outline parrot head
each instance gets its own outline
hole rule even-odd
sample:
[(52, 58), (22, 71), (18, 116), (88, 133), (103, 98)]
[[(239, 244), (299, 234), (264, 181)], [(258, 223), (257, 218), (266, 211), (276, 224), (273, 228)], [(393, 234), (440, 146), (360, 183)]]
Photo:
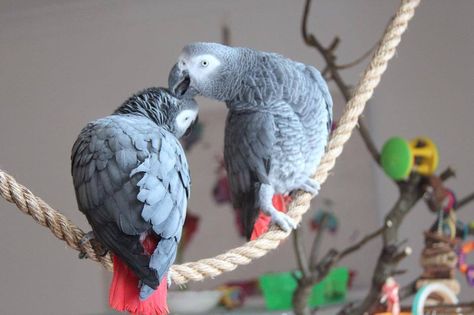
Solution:
[(189, 134), (198, 121), (198, 105), (194, 99), (190, 98), (178, 99), (179, 106), (176, 109), (177, 111), (170, 123), (169, 129), (178, 139)]
[(186, 98), (177, 97), (164, 88), (158, 87), (151, 87), (133, 95), (120, 106), (114, 113), (120, 115), (134, 114), (148, 117), (158, 125), (164, 127), (172, 133), (178, 139), (190, 133), (193, 126), (198, 122), (198, 105), (193, 98), (185, 97)]
[(199, 42), (190, 44), (184, 47), (179, 57), (177, 62), (173, 67), (170, 72), (168, 80), (169, 87), (174, 94), (179, 96), (192, 97), (199, 94), (208, 97), (223, 101), (229, 98), (229, 92), (233, 88), (228, 84), (237, 80), (235, 77), (236, 70), (239, 70), (239, 58), (240, 54), (239, 49), (216, 43), (209, 43)]

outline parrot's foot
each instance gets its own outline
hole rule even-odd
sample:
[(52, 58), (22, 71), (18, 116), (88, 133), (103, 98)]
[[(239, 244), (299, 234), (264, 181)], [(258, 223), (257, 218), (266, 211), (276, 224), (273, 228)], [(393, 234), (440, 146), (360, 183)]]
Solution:
[(167, 284), (168, 288), (171, 287), (172, 284), (172, 280), (170, 275), (169, 273), (166, 275), (167, 279)]
[(311, 178), (308, 178), (304, 184), (299, 188), (309, 193), (314, 197), (315, 196), (319, 193), (320, 187), (320, 183), (317, 181)]
[(275, 192), (273, 187), (268, 184), (261, 184), (259, 192), (259, 205), (262, 211), (267, 215), (271, 217), (272, 223), (278, 225), (282, 230), (289, 233), (292, 229), (296, 229), (297, 225), (294, 220), (284, 213), (277, 210), (273, 205), (272, 199)]
[(296, 229), (297, 225), (294, 220), (287, 215), (287, 214), (280, 212), (275, 209), (273, 213), (271, 213), (271, 217), (272, 223), (278, 225), (282, 230), (286, 232), (290, 232), (292, 229)]
[[(81, 247), (95, 238), (95, 235), (93, 231), (89, 231), (83, 236), (79, 242), (79, 244)], [(87, 259), (88, 257), (86, 252), (82, 251), (80, 251), (79, 255), (79, 259)]]
[[(139, 296), (140, 300), (146, 300), (155, 290), (147, 285), (146, 284), (142, 284), (140, 287), (140, 292)], [(141, 281), (140, 282), (141, 284)]]
[(93, 239), (95, 239), (95, 235), (93, 231), (90, 231), (88, 232), (84, 235), (80, 241), (80, 245), (84, 245), (85, 243), (89, 242)]

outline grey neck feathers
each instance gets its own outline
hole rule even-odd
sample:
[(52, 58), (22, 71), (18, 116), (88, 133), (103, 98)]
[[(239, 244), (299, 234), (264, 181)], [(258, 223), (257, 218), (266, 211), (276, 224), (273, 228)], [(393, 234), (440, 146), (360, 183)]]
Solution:
[(113, 114), (120, 115), (135, 115), (147, 117), (159, 125), (166, 125), (168, 120), (168, 113), (173, 102), (172, 96), (163, 88), (148, 88), (132, 96), (119, 107), (115, 110)]
[(225, 76), (225, 86), (220, 89), (221, 93), (217, 99), (228, 102), (231, 101), (235, 101), (239, 94), (242, 88), (242, 81), (247, 75), (257, 64), (257, 58), (256, 53), (253, 49), (243, 48), (238, 47), (233, 49), (238, 50), (238, 54), (233, 55), (238, 57), (232, 59), (229, 63), (230, 66)]

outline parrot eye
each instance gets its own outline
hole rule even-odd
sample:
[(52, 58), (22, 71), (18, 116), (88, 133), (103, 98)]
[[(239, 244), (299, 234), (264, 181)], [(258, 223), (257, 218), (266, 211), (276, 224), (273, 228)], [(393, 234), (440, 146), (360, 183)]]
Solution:
[(200, 64), (202, 65), (200, 66), (204, 68), (208, 66), (209, 62), (206, 60), (202, 60)]

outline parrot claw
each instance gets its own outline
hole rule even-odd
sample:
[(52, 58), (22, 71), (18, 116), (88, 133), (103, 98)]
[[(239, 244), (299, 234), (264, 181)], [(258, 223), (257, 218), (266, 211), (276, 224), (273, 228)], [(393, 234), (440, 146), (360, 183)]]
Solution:
[(259, 194), (260, 201), (259, 203), (262, 211), (267, 215), (271, 217), (272, 223), (278, 225), (282, 230), (289, 233), (292, 229), (296, 229), (297, 225), (294, 220), (284, 213), (279, 211), (273, 206), (272, 199), (275, 192), (272, 186), (267, 184), (261, 184)]
[(314, 197), (315, 196), (319, 193), (320, 187), (320, 183), (317, 181), (311, 178), (308, 178), (306, 182), (299, 188), (309, 193)]
[[(86, 233), (79, 242), (80, 247), (82, 247), (87, 243), (96, 238), (94, 233), (95, 232), (91, 231), (87, 233)], [(103, 257), (106, 255), (107, 255), (108, 251), (106, 248), (102, 248), (102, 251), (100, 252), (96, 252), (98, 256)], [(80, 251), (79, 256), (78, 254), (79, 259), (85, 259), (89, 258), (86, 252), (82, 251)]]
[(289, 232), (293, 229), (297, 229), (297, 225), (294, 220), (284, 213), (274, 210), (276, 211), (271, 214), (272, 223), (278, 225), (282, 230), (286, 232)]
[(93, 231), (90, 231), (88, 232), (84, 235), (80, 241), (80, 243), (79, 243), (81, 246), (87, 243), (88, 242), (89, 242), (93, 239), (95, 239), (95, 235)]
[[(96, 237), (93, 231), (90, 231), (84, 235), (79, 242), (80, 247), (84, 246), (85, 244), (89, 242)], [(83, 251), (80, 251), (79, 256), (78, 254), (79, 259), (87, 259), (88, 257), (87, 253)]]

